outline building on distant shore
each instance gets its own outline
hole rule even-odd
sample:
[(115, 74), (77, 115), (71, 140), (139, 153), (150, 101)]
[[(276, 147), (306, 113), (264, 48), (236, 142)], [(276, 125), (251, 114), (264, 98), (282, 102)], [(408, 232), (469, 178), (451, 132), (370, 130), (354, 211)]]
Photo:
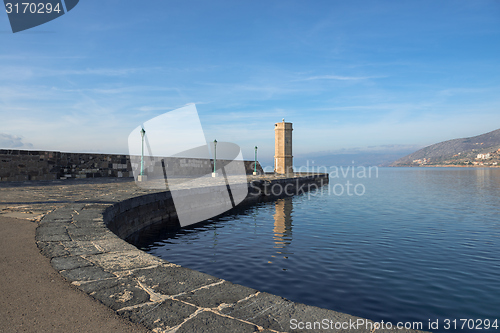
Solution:
[(490, 153), (486, 153), (488, 154), (478, 154), (476, 158), (477, 159), (489, 159), (490, 157)]

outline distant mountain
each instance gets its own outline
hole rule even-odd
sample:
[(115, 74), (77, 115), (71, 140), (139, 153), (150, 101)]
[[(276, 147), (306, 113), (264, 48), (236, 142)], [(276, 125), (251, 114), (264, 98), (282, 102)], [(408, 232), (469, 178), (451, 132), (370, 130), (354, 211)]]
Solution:
[(485, 154), (495, 152), (500, 148), (500, 129), (473, 137), (456, 139), (446, 141), (431, 145), (399, 159), (392, 163), (390, 166), (412, 166), (425, 165), (448, 164), (474, 164), (478, 154)]

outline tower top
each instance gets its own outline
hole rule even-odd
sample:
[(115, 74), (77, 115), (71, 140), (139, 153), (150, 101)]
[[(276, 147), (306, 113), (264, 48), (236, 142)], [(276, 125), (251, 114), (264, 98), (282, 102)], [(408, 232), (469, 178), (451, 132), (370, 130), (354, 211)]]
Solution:
[(282, 122), (285, 122), (285, 118), (282, 118)]
[(293, 127), (293, 124), (289, 122), (285, 122), (283, 118), (283, 121), (281, 122), (275, 123), (275, 130), (277, 130), (288, 129), (293, 130), (292, 125)]

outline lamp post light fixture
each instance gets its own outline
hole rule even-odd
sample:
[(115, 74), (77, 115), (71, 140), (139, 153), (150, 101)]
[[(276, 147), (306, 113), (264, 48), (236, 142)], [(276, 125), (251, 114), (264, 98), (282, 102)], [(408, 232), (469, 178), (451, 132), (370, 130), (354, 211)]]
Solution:
[(216, 168), (216, 154), (217, 140), (214, 140), (214, 167), (212, 175), (212, 177), (217, 177)]
[(141, 156), (141, 165), (140, 174), (138, 177), (138, 181), (145, 181), (147, 178), (148, 177), (144, 175), (144, 141), (145, 131), (143, 127), (140, 132), (141, 134), (142, 143)]
[(254, 169), (253, 174), (254, 176), (258, 175), (257, 170), (257, 151), (258, 147), (256, 145), (255, 147), (255, 154)]

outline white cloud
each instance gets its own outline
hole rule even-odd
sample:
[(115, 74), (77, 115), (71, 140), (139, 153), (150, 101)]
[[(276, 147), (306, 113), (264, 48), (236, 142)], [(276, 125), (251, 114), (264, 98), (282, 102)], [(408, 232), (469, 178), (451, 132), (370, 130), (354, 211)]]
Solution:
[(6, 148), (18, 148), (16, 149), (22, 148), (29, 149), (33, 148), (33, 144), (23, 142), (23, 138), (17, 136), (4, 133), (0, 133), (0, 147), (5, 149)]

